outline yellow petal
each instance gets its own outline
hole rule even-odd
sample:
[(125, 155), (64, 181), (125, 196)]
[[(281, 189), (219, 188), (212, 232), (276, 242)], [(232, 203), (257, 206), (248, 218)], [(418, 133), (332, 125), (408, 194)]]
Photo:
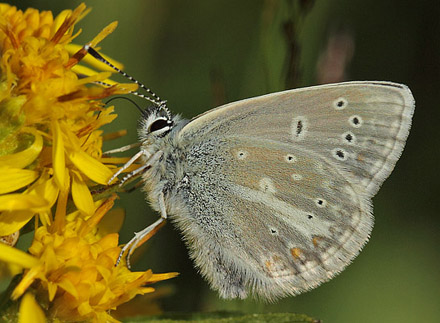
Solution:
[(113, 173), (103, 164), (83, 151), (79, 150), (73, 151), (68, 151), (68, 156), (71, 162), (84, 174), (89, 178), (97, 183), (101, 184), (106, 185)]
[(57, 288), (58, 290), (58, 285), (49, 281), (48, 284), (48, 293), (49, 301), (53, 301), (54, 298), (56, 294)]
[(49, 212), (42, 212), (39, 214), (39, 218), (43, 226), (47, 226), (51, 225), (52, 221), (52, 219)]
[(30, 221), (36, 212), (29, 211), (25, 210), (21, 210), (17, 211), (5, 211), (0, 213), (0, 236), (9, 235), (19, 230)]
[(152, 282), (156, 282), (173, 278), (179, 275), (179, 273), (175, 272), (168, 272), (170, 273), (154, 274), (153, 274), (151, 278), (149, 280), (150, 284)]
[(9, 194), (0, 196), (0, 211), (8, 211), (25, 210), (37, 212), (47, 210), (48, 207), (50, 207), (47, 201), (43, 198), (35, 195), (27, 194), (20, 194), (16, 193), (14, 194)]
[[(46, 272), (49, 272), (54, 271), (59, 268), (60, 264), (56, 254), (54, 248), (52, 248), (47, 246), (44, 250), (44, 264)], [(30, 253), (34, 254), (34, 250), (32, 247), (28, 249)], [(55, 239), (54, 244), (57, 244), (57, 241), (59, 242), (60, 241)], [(75, 253), (75, 250), (70, 251)], [(70, 252), (66, 250), (65, 252)]]
[[(81, 61), (86, 63), (99, 70), (104, 71), (114, 72), (116, 71), (106, 64), (99, 61), (97, 59), (90, 55), (86, 55)], [(72, 55), (79, 51), (82, 47), (82, 46), (75, 44), (70, 44), (66, 46), (67, 51)], [(118, 68), (122, 70), (123, 68), (123, 64), (101, 53), (99, 54), (102, 56), (108, 61)], [(90, 69), (88, 70), (93, 71), (93, 74), (97, 72)], [(74, 68), (71, 69), (77, 72)], [(92, 74), (85, 74), (88, 75), (92, 75)]]
[(84, 3), (81, 3), (76, 9), (71, 12), (61, 24), (51, 39), (51, 42), (55, 44), (61, 41), (61, 40), (68, 32), (78, 20), (82, 18), (86, 14), (91, 10), (86, 10), (86, 7)]
[[(65, 225), (66, 210), (69, 190), (69, 186), (66, 186), (64, 189), (60, 190), (60, 191), (57, 202), (54, 220), (52, 227), (55, 230), (60, 232), (64, 227)], [(70, 183), (70, 179), (68, 170), (66, 169), (65, 168), (65, 173), (66, 183)]]
[(77, 308), (78, 313), (83, 316), (87, 316), (90, 313), (94, 311), (92, 307), (87, 303), (86, 302), (82, 302)]
[(4, 262), (14, 264), (24, 268), (30, 268), (37, 265), (39, 263), (38, 259), (18, 249), (8, 246), (4, 244), (0, 243), (0, 259)]
[(0, 279), (4, 279), (7, 277), (13, 277), (16, 275), (20, 274), (22, 271), (22, 267), (19, 266), (14, 264), (7, 263), (0, 261)]
[(155, 289), (151, 287), (143, 287), (145, 288), (140, 288), (139, 290), (139, 294), (143, 294), (142, 295), (144, 294), (151, 293), (155, 291)]
[(45, 323), (46, 319), (44, 313), (36, 301), (34, 297), (31, 293), (24, 294), (24, 296), (20, 304), (19, 315), (18, 323)]
[(115, 297), (116, 296), (110, 289), (106, 289), (98, 303), (99, 305), (103, 305), (107, 303), (112, 301)]
[[(118, 83), (108, 78), (109, 76), (103, 80), (101, 75), (104, 75), (101, 73), (99, 73), (85, 66), (81, 65), (76, 65), (72, 67), (72, 71), (74, 72), (78, 75), (84, 75), (89, 77), (94, 76), (99, 78), (98, 80), (103, 82), (109, 85), (114, 85), (118, 84)], [(94, 79), (86, 78), (85, 82), (84, 79), (79, 80), (78, 84), (83, 84), (90, 83)], [(96, 60), (95, 58), (92, 59)], [(87, 56), (85, 57), (90, 57), (88, 56)]]
[(43, 139), (41, 135), (35, 131), (30, 131), (35, 137), (35, 141), (31, 146), (24, 150), (14, 154), (5, 155), (0, 157), (0, 166), (7, 166), (17, 168), (23, 168), (27, 166), (33, 162), (37, 158), (41, 151), (43, 146)]
[(48, 202), (48, 206), (51, 207), (55, 204), (57, 197), (58, 197), (59, 189), (55, 181), (54, 177), (50, 177), (48, 173), (44, 173), (35, 184), (33, 184), (27, 192), (28, 194), (39, 196), (43, 198)]
[(52, 26), (52, 33), (55, 33), (60, 27), (66, 19), (66, 18), (72, 14), (72, 10), (67, 9), (62, 11), (55, 17), (54, 22)]
[(102, 159), (101, 157), (101, 162), (105, 163), (106, 164), (123, 164), (127, 163), (130, 159), (129, 157), (103, 157)]
[[(27, 190), (22, 194), (12, 194), (0, 196), (0, 201), (5, 201), (13, 206), (12, 210), (3, 211), (0, 215), (0, 235), (14, 232), (22, 228), (36, 213), (40, 213), (43, 223), (47, 224), (51, 222), (49, 215), (51, 207), (55, 204), (59, 191), (58, 187), (55, 182), (54, 178), (49, 176), (45, 171), (37, 181)], [(40, 200), (41, 204), (35, 205), (35, 203), (39, 203)], [(1, 204), (0, 211), (2, 206)]]
[(98, 43), (102, 41), (104, 39), (115, 30), (118, 24), (118, 22), (116, 21), (114, 21), (102, 29), (97, 36), (95, 36), (91, 42), (90, 41), (91, 46), (96, 47)]
[(39, 173), (35, 171), (24, 169), (18, 168), (0, 167), (0, 194), (12, 192), (25, 186), (31, 183), (38, 177)]
[(64, 190), (66, 186), (65, 168), (65, 164), (64, 143), (60, 127), (57, 121), (52, 122), (53, 142), (53, 147), (52, 154), (54, 175), (56, 182), (61, 190)]
[(62, 288), (76, 299), (78, 299), (78, 295), (79, 297), (77, 290), (73, 284), (70, 280), (66, 278), (67, 279), (62, 279), (62, 280), (58, 282), (58, 286)]
[(72, 186), (71, 190), (73, 200), (77, 208), (81, 211), (90, 216), (94, 214), (95, 210), (95, 207), (92, 196), (87, 185), (82, 179), (78, 172), (73, 172), (72, 181)]
[(14, 300), (18, 299), (34, 281), (37, 277), (42, 271), (43, 270), (43, 266), (41, 265), (37, 265), (39, 266), (32, 267), (24, 276), (17, 286), (16, 286), (11, 295), (11, 299)]
[[(103, 134), (102, 137), (103, 141), (107, 141), (112, 140), (119, 138), (120, 138), (127, 135), (128, 131), (126, 129), (122, 129), (114, 132)], [(127, 158), (127, 162), (128, 160), (130, 158)], [(109, 109), (110, 111), (110, 108)]]
[[(79, 79), (77, 83), (79, 85), (83, 85), (92, 83), (97, 81), (101, 81), (105, 82), (111, 75), (111, 73), (109, 72), (101, 72), (99, 73), (95, 73), (84, 78)], [(114, 83), (117, 84), (119, 83)]]
[(122, 208), (115, 208), (106, 213), (105, 215), (99, 223), (98, 226), (98, 232), (99, 236), (104, 236), (111, 233), (115, 233), (119, 232), (123, 224), (125, 217), (125, 210)]
[(97, 225), (105, 214), (112, 208), (114, 204), (114, 201), (117, 197), (116, 193), (112, 195), (102, 203), (94, 214), (85, 222), (83, 224), (79, 232), (79, 235), (84, 235), (86, 234)]

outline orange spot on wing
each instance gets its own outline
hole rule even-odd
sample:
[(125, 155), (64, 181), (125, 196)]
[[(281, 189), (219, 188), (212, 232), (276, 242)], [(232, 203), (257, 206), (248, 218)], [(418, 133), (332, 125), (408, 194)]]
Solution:
[(319, 237), (314, 237), (312, 240), (313, 245), (316, 247), (318, 247), (319, 241), (323, 239)]
[(270, 270), (273, 264), (271, 261), (267, 260), (265, 263), (265, 266), (268, 267), (266, 268)]
[(290, 251), (292, 255), (295, 259), (299, 259), (300, 257), (302, 252), (301, 249), (297, 248), (294, 248), (290, 249)]

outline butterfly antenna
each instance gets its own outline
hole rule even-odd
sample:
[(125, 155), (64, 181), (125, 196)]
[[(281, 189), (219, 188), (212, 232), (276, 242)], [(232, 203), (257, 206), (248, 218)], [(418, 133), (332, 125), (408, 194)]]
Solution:
[(136, 102), (131, 99), (127, 97), (119, 96), (115, 97), (113, 97), (107, 101), (106, 100), (105, 105), (107, 105), (112, 101), (118, 99), (123, 99), (128, 101), (132, 103), (141, 113), (141, 114), (145, 115), (146, 111), (139, 106)]
[[(115, 66), (103, 57), (95, 50), (89, 45), (85, 45), (84, 48), (86, 51), (96, 59), (107, 65), (137, 85), (148, 93), (151, 97), (142, 94), (132, 90), (131, 94), (138, 96), (149, 101), (155, 105), (164, 109), (169, 113), (168, 109), (166, 107), (166, 101), (164, 101), (150, 89), (122, 70)], [(100, 82), (101, 85), (107, 85), (106, 83)]]

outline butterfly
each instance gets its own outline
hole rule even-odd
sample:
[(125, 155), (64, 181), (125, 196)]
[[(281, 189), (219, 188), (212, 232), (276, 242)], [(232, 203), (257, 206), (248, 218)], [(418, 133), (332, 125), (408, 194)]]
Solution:
[(245, 298), (251, 295), (270, 301), (290, 295), (296, 295), (316, 287), (342, 271), (358, 254), (368, 240), (373, 226), (372, 198), (392, 171), (403, 150), (409, 131), (415, 104), (410, 90), (404, 85), (389, 82), (365, 81), (332, 84), (302, 88), (275, 93), (231, 103), (208, 111), (190, 120), (171, 114), (165, 103), (156, 96), (152, 99), (154, 106), (144, 112), (139, 130), (140, 150), (128, 164), (140, 159), (143, 166), (134, 172), (141, 173), (145, 191), (152, 206), (161, 216), (157, 221), (137, 234), (123, 249), (132, 251), (143, 238), (169, 218), (181, 232), (196, 267), (222, 298)]

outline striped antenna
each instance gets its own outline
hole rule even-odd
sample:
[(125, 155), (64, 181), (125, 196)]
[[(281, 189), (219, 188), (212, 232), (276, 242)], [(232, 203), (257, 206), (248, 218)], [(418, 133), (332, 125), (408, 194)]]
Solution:
[[(161, 106), (162, 103), (162, 105), (167, 102), (165, 101), (158, 102), (147, 96), (136, 91), (131, 91), (130, 94), (131, 94), (146, 100), (152, 103), (156, 106)], [(101, 81), (94, 81), (93, 83), (106, 87), (111, 87), (112, 85), (108, 83)], [(77, 74), (80, 75), (82, 77), (87, 77), (87, 75)]]
[[(89, 45), (85, 45), (84, 48), (86, 51), (96, 59), (107, 65), (131, 81), (136, 84), (141, 88), (145, 90), (151, 97), (142, 94), (134, 91), (130, 93), (147, 100), (159, 107), (166, 109), (166, 101), (164, 101), (150, 89), (125, 72), (118, 68), (108, 61)], [(109, 85), (103, 82), (99, 82), (99, 84), (104, 85)]]

